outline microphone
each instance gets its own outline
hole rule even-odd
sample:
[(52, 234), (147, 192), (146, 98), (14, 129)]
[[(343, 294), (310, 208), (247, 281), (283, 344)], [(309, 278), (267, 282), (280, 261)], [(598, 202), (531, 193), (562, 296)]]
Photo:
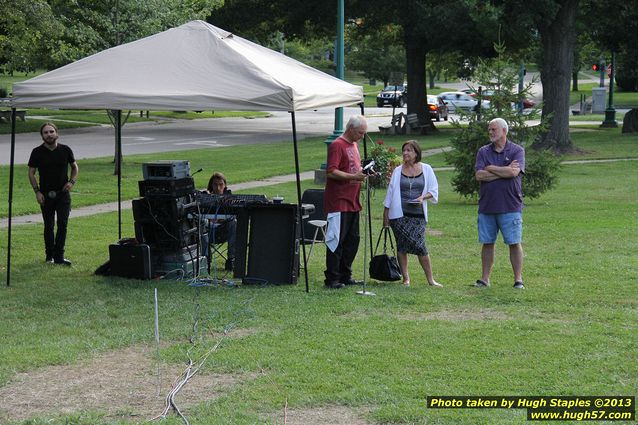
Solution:
[(364, 166), (363, 170), (366, 171), (372, 169), (372, 168), (375, 164), (375, 162), (374, 160), (370, 160), (370, 162), (366, 165)]
[(198, 173), (203, 171), (203, 168), (199, 168), (198, 170), (191, 174), (191, 177)]
[(365, 164), (362, 170), (363, 173), (368, 175), (371, 174), (375, 174), (375, 172), (373, 168), (375, 164), (375, 162), (373, 159), (369, 159), (363, 162)]

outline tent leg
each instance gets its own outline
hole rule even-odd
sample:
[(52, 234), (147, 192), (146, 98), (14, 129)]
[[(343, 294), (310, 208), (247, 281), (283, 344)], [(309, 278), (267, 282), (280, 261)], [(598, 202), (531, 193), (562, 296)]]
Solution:
[(10, 287), (11, 263), (11, 249), (12, 227), (12, 204), (14, 181), (15, 144), (16, 120), (16, 110), (14, 106), (11, 111), (11, 137), (10, 160), (9, 192), (8, 201), (8, 231), (7, 254), (7, 269), (6, 286)]
[(121, 110), (117, 110), (116, 117), (116, 133), (117, 155), (116, 162), (117, 160), (117, 175), (118, 197), (118, 240), (122, 240), (122, 219), (121, 196), (121, 184), (122, 166), (121, 162), (122, 156), (121, 151), (122, 147), (121, 138), (121, 129), (122, 125), (121, 114)]
[(297, 211), (299, 224), (301, 232), (301, 244), (303, 256), (304, 269), (305, 287), (307, 293), (309, 292), (308, 273), (305, 244), (302, 242), (305, 241), (305, 233), (302, 216), (301, 189), (299, 162), (297, 139), (295, 115), (294, 111), (291, 112), (294, 151), (295, 164), (296, 178), (296, 183), (298, 202), (298, 207)]

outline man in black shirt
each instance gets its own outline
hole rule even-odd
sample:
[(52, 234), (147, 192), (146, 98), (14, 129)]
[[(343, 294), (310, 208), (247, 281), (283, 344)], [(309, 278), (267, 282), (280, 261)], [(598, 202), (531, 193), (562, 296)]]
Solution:
[[(28, 173), (29, 180), (35, 193), (37, 201), (40, 205), (44, 223), (44, 237), (46, 257), (46, 261), (70, 266), (71, 262), (64, 258), (64, 252), (68, 220), (71, 207), (71, 201), (70, 192), (75, 184), (78, 173), (78, 167), (72, 151), (68, 146), (57, 143), (58, 137), (57, 127), (51, 123), (45, 123), (39, 130), (44, 143), (33, 150), (28, 163), (29, 168)], [(57, 214), (57, 231), (54, 236), (55, 217)], [(66, 175), (70, 164), (71, 170), (70, 178)], [(37, 170), (39, 177), (39, 186), (35, 176)]]

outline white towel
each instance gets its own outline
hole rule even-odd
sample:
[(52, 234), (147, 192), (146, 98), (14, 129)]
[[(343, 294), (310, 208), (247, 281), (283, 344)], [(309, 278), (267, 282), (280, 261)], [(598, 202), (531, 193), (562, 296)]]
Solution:
[(339, 241), (340, 233), (340, 223), (341, 213), (339, 212), (327, 213), (327, 229), (325, 239), (325, 243), (332, 253), (337, 249)]

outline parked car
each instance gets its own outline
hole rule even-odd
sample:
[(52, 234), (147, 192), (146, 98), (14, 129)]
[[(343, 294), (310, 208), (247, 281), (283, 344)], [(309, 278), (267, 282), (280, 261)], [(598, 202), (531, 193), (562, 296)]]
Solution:
[(427, 105), (430, 117), (438, 122), (443, 118), (446, 122), (448, 119), (448, 108), (440, 96), (428, 95), (427, 98)]
[[(449, 112), (455, 112), (459, 109), (470, 111), (476, 111), (478, 103), (476, 99), (469, 95), (465, 93), (461, 92), (445, 92), (438, 95), (444, 102), (447, 106)], [(489, 101), (483, 100), (481, 104), (483, 108), (484, 107), (489, 107)]]
[[(524, 100), (523, 98), (523, 108), (525, 109), (532, 108), (535, 106), (535, 102), (533, 100), (525, 98)], [(481, 94), (482, 94), (483, 99), (487, 99), (488, 101), (492, 96), (493, 94), (493, 90), (483, 90)], [(476, 99), (477, 93), (475, 90), (467, 88), (460, 91), (467, 94), (468, 94)]]
[(406, 104), (407, 88), (405, 85), (388, 85), (378, 94), (376, 99), (377, 103), (377, 107), (382, 107), (388, 105), (396, 107), (402, 107)]

